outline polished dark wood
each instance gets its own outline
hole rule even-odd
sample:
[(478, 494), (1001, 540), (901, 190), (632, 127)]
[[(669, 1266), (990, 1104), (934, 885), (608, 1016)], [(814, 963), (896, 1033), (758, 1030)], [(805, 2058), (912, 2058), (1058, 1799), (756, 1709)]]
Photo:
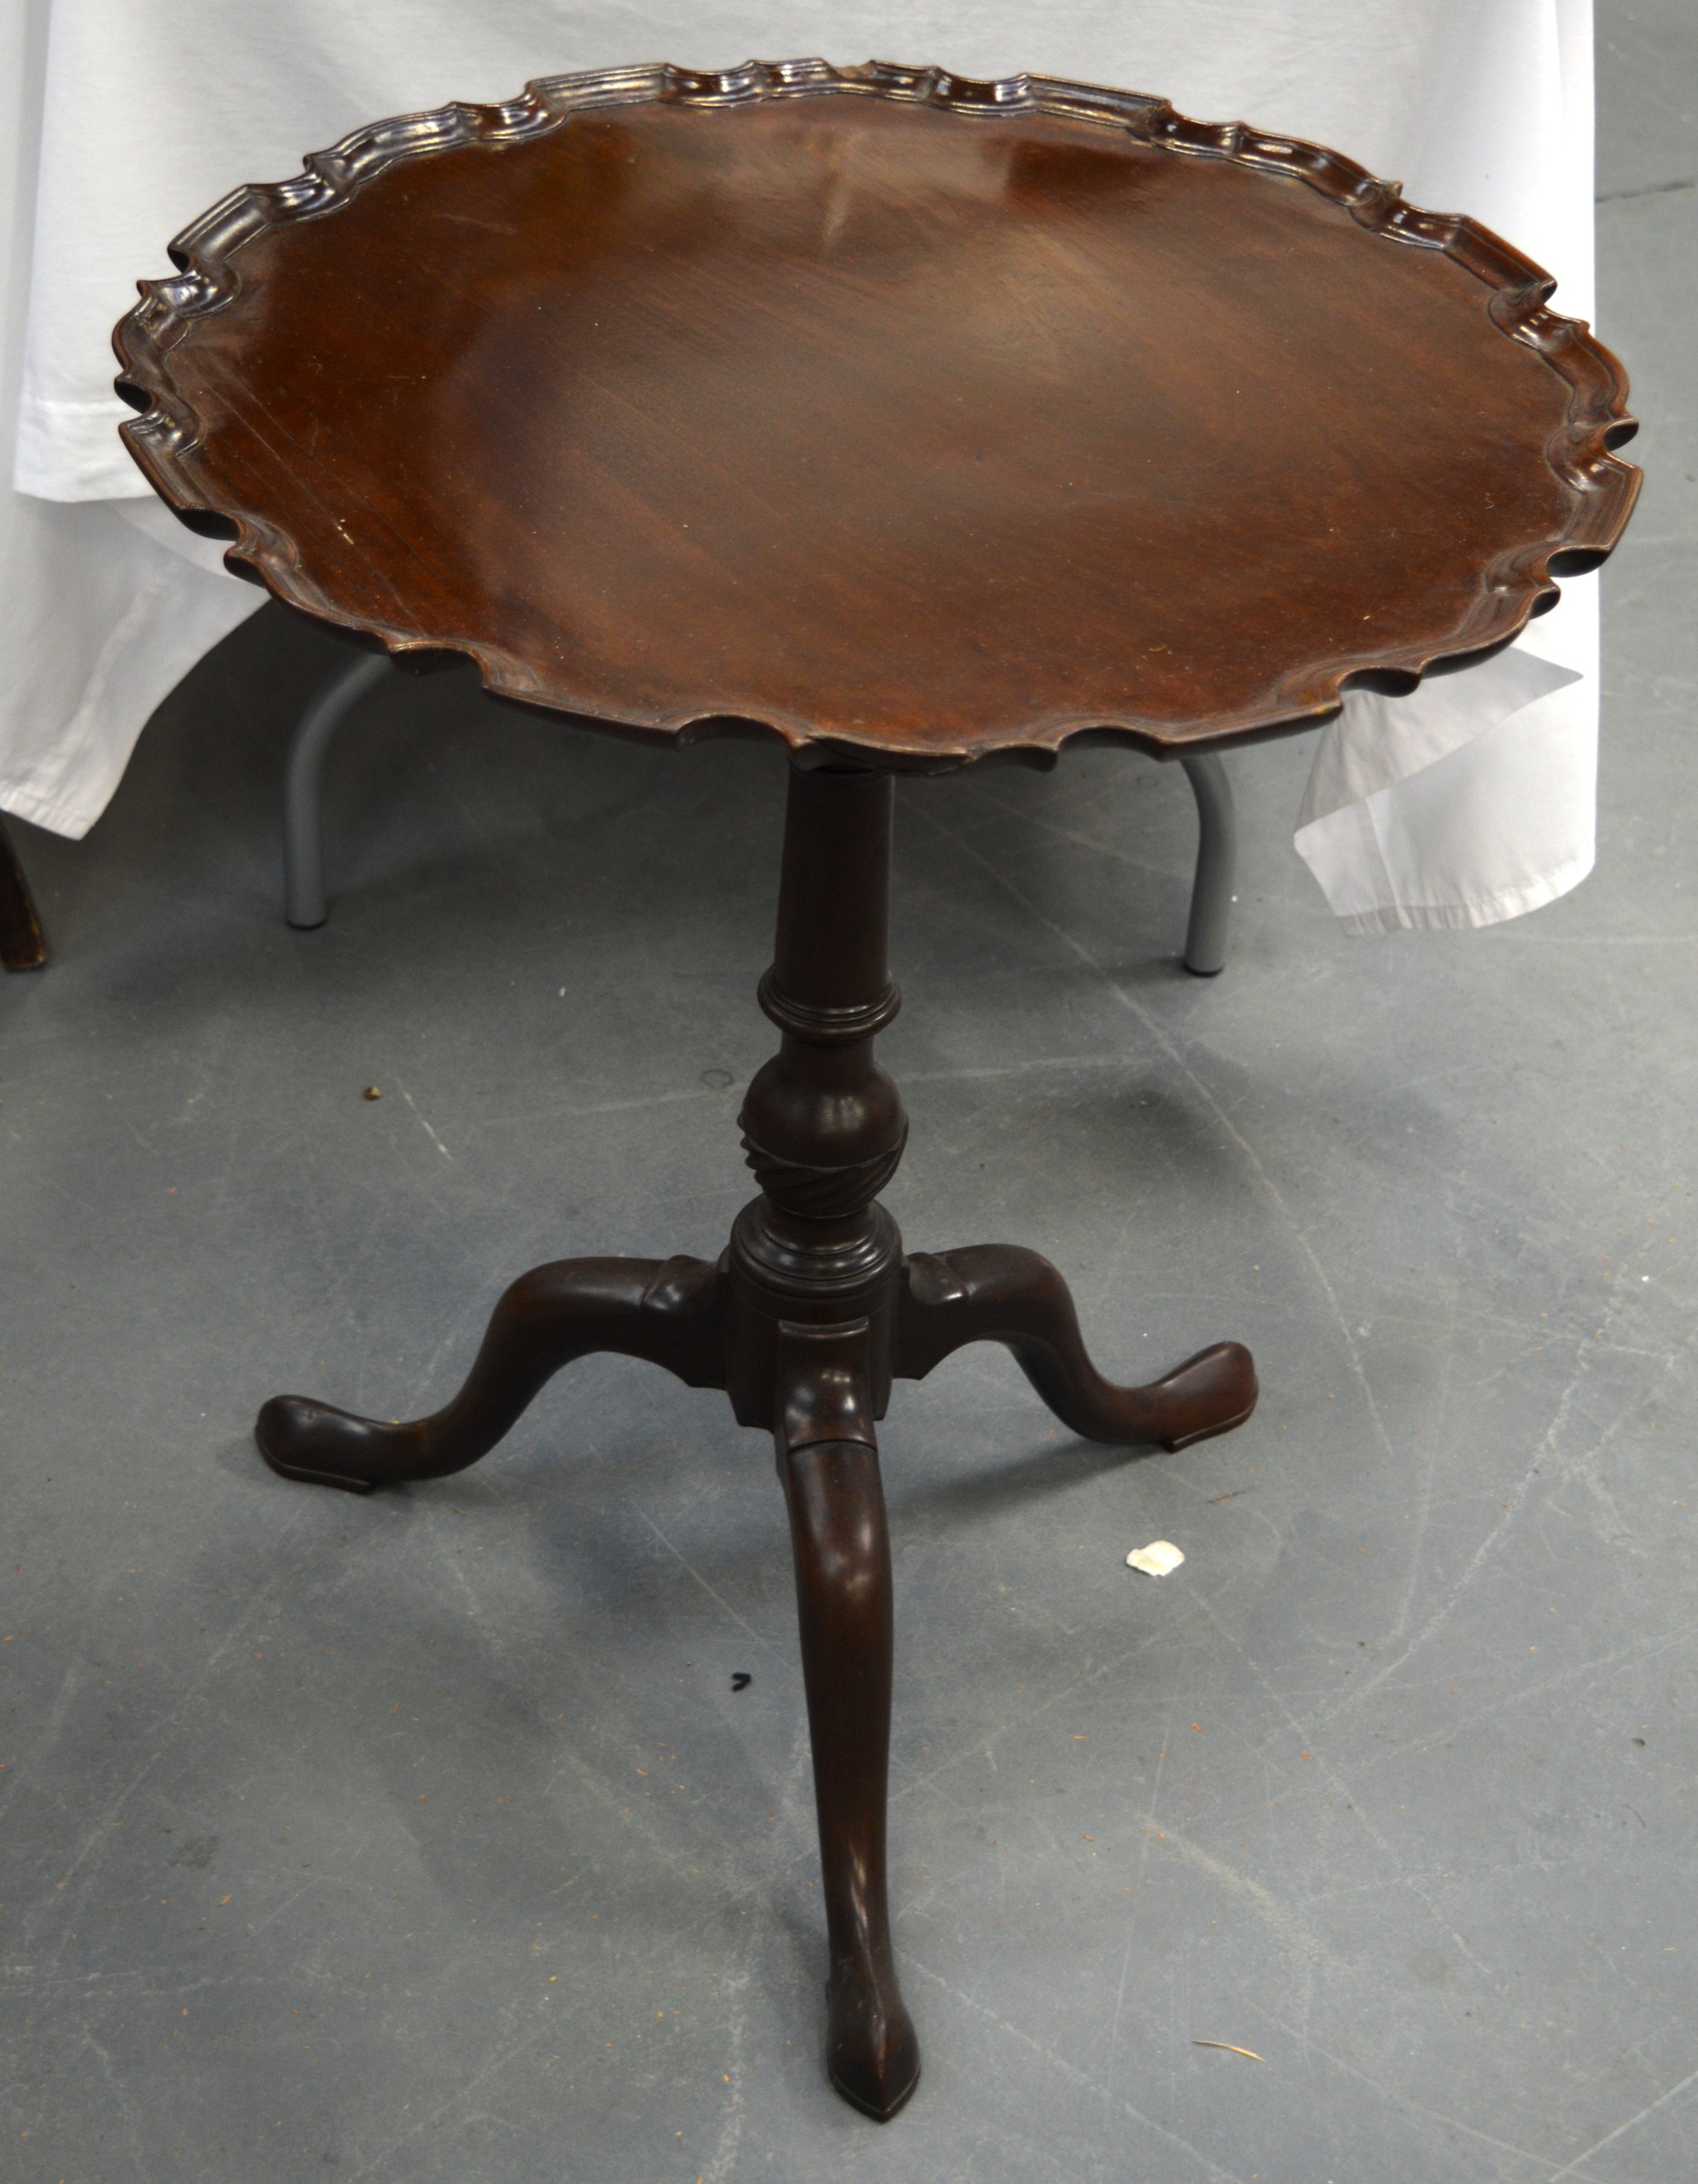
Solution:
[(826, 2067), (832, 2083), (853, 2106), (878, 2120), (888, 2120), (911, 2096), (921, 2073), (918, 2037), (900, 1992), (890, 1933), (886, 1873), (886, 1829), (893, 1658), (891, 1562), (878, 1456), (869, 1441), (831, 1439), (802, 1446), (787, 1457), (783, 1469), (796, 1568), (800, 1641), (809, 1714), (829, 1948)]
[(3, 823), (0, 820), (0, 963), (8, 973), (30, 971), (44, 967), (46, 961), (45, 944), (36, 909), (24, 872)]
[(507, 1291), (462, 1390), (434, 1416), (390, 1425), (294, 1396), (267, 1403), (256, 1430), (265, 1460), (287, 1478), (361, 1491), (445, 1475), (486, 1453), (554, 1372), (593, 1350), (628, 1354), (726, 1394), (739, 1421), (771, 1432), (792, 1530), (829, 1931), (826, 2067), (847, 2100), (885, 2118), (912, 2093), (920, 2059), (890, 1937), (885, 1845), (893, 1645), (890, 1560), (875, 1435), (896, 1380), (920, 1378), (968, 1341), (1005, 1344), (1057, 1416), (1085, 1436), (1176, 1449), (1242, 1422), (1257, 1398), (1248, 1352), (1217, 1343), (1148, 1387), (1116, 1387), (1090, 1365), (1062, 1278), (1036, 1253), (998, 1245), (909, 1257), (879, 1195), (903, 1158), (907, 1120), (874, 1044), (900, 1005), (887, 961), (892, 774), (999, 758), (1048, 764), (1067, 742), (1107, 737), (1174, 756), (1329, 717), (1352, 682), (1395, 689), (1505, 642), (1621, 534), (1639, 474), (1610, 452), (1632, 430), (1620, 368), (1582, 326), (1549, 311), (1550, 276), (1468, 218), (1422, 212), (1337, 153), (1242, 127), (1189, 122), (1160, 100), (1028, 77), (981, 85), (929, 70), (800, 61), (703, 75), (656, 67), (548, 79), (504, 107), (454, 107), (358, 131), (290, 183), (236, 190), (176, 240), (177, 277), (150, 282), (117, 333), (131, 452), (171, 506), (287, 602), (414, 664), (466, 653), (496, 694), (663, 743), (739, 733), (778, 738), (793, 752), (776, 951), (759, 996), (781, 1040), (742, 1104), (743, 1147), (759, 1186), (718, 1261), (584, 1259), (537, 1269)]
[(1582, 325), (1549, 310), (1550, 276), (1471, 219), (1419, 211), (1340, 154), (1241, 125), (1191, 122), (1160, 100), (1026, 76), (981, 85), (929, 70), (800, 61), (703, 76), (657, 67), (549, 79), (505, 106), (456, 106), (359, 130), (289, 183), (237, 190), (176, 240), (177, 278), (151, 282), (117, 334), (131, 453), (183, 517), (233, 541), (231, 562), (301, 609), (398, 652), (470, 653), (492, 691), (659, 738), (747, 732), (930, 770), (997, 752), (1041, 764), (1081, 735), (1120, 738), (1162, 754), (1314, 723), (1354, 681), (1390, 688), (1506, 642), (1554, 595), (1553, 573), (1596, 561), (1621, 533), (1639, 475), (1608, 451), (1631, 433), (1621, 369)]
[(875, 1059), (875, 1040), (901, 1004), (887, 962), (893, 781), (887, 773), (791, 768), (774, 963), (759, 985), (759, 1003), (782, 1034), (778, 1053), (753, 1078), (739, 1116), (745, 1153), (762, 1189), (738, 1216), (721, 1261), (592, 1258), (538, 1267), (506, 1291), (464, 1386), (445, 1409), (421, 1420), (386, 1424), (293, 1395), (268, 1402), (255, 1429), (265, 1460), (285, 1478), (363, 1492), (461, 1470), (492, 1448), (552, 1374), (591, 1350), (610, 1350), (661, 1365), (693, 1386), (724, 1388), (740, 1422), (771, 1432), (790, 1518), (817, 1792), (829, 1945), (827, 2068), (838, 2091), (864, 2112), (884, 2119), (903, 2106), (918, 2079), (920, 2053), (891, 1948), (886, 1874), (886, 1815), (892, 1661), (890, 1565), (875, 1433), (896, 1378), (920, 1379), (965, 1343), (1006, 1344), (1050, 1407), (1076, 1432), (1103, 1442), (1180, 1447), (1242, 1422), (1258, 1392), (1250, 1355), (1237, 1343), (1216, 1344), (1149, 1387), (1121, 1388), (1102, 1378), (1085, 1355), (1069, 1292), (1056, 1269), (1035, 1252), (997, 1246), (910, 1258), (878, 1196), (903, 1156), (908, 1126), (896, 1085)]
[(993, 1246), (907, 1258), (898, 1316), (894, 1369), (898, 1377), (922, 1379), (946, 1356), (972, 1341), (999, 1341), (1013, 1353), (1039, 1396), (1064, 1423), (1082, 1437), (1106, 1442), (1151, 1443), (1175, 1450), (1242, 1423), (1254, 1408), (1259, 1388), (1249, 1352), (1239, 1343), (1216, 1343), (1148, 1386), (1129, 1389), (1110, 1384), (1094, 1370), (1085, 1349), (1070, 1292), (1057, 1270), (1037, 1252), (1015, 1246)]
[(711, 1263), (677, 1257), (664, 1262), (613, 1258), (557, 1263), (534, 1269), (512, 1285), (499, 1301), (470, 1374), (451, 1405), (426, 1420), (398, 1425), (366, 1420), (304, 1398), (280, 1397), (264, 1406), (255, 1431), (271, 1468), (288, 1478), (366, 1494), (375, 1487), (444, 1477), (468, 1467), (496, 1445), (550, 1378), (570, 1361), (596, 1351), (640, 1357), (669, 1368), (692, 1386), (721, 1386), (719, 1279)]

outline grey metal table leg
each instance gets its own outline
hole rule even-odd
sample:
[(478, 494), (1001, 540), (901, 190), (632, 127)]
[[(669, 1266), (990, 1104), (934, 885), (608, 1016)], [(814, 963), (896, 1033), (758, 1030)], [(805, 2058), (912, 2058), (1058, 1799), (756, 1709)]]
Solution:
[(1212, 977), (1224, 968), (1236, 875), (1236, 826), (1234, 799), (1224, 761), (1211, 753), (1182, 759), (1194, 793), (1199, 817), (1199, 845), (1183, 961), (1189, 972)]
[(284, 892), (286, 920), (291, 926), (305, 929), (323, 925), (328, 915), (323, 874), (322, 788), (324, 764), (331, 739), (352, 706), (390, 672), (393, 664), (387, 654), (361, 652), (332, 674), (303, 712), (292, 738), (286, 763), (283, 803)]

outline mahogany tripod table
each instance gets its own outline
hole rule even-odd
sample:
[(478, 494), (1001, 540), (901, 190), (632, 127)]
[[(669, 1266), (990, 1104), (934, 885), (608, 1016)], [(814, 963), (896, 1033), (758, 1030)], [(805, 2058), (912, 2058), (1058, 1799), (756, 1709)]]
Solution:
[(899, 1005), (886, 963), (893, 775), (999, 759), (1049, 766), (1067, 744), (1114, 740), (1168, 758), (1324, 722), (1352, 681), (1393, 690), (1509, 642), (1567, 572), (1600, 561), (1625, 525), (1638, 475), (1608, 451), (1631, 433), (1620, 369), (1581, 326), (1548, 311), (1549, 276), (1470, 221), (1421, 212), (1347, 160), (1304, 142), (1184, 120), (1161, 101), (1032, 78), (973, 84), (931, 70), (800, 61), (703, 76), (654, 67), (543, 80), (504, 107), (456, 107), (362, 129), (285, 184), (237, 189), (175, 241), (177, 277), (148, 282), (116, 335), (135, 458), (184, 520), (231, 541), (230, 563), (305, 613), (410, 660), (469, 654), (492, 694), (666, 746), (734, 734), (780, 740), (792, 758), (775, 959), (759, 990), (781, 1047), (751, 1083), (740, 1121), (759, 1188), (719, 1261), (569, 1260), (527, 1273), (502, 1298), (465, 1386), (434, 1416), (393, 1426), (282, 1396), (259, 1414), (260, 1450), (283, 1477), (357, 1490), (445, 1475), (483, 1456), (561, 1367), (595, 1350), (629, 1354), (728, 1395), (738, 1421), (772, 1431), (792, 1526), (829, 1937), (826, 2064), (837, 2090), (874, 2117), (894, 2114), (917, 2082), (920, 2053), (892, 1955), (884, 1862), (892, 1646), (890, 1565), (875, 1433), (896, 1379), (919, 1379), (964, 1343), (1003, 1342), (1067, 1426), (1102, 1441), (1180, 1447), (1247, 1419), (1258, 1390), (1248, 1351), (1219, 1342), (1147, 1387), (1114, 1386), (1090, 1363), (1062, 1278), (1035, 1252), (1006, 1245), (909, 1255), (877, 1198), (904, 1150), (904, 1109), (873, 1044)]

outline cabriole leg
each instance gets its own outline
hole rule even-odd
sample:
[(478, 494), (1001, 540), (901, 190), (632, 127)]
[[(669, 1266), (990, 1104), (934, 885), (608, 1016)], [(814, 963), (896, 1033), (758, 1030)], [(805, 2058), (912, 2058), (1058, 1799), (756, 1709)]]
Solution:
[(690, 1385), (723, 1386), (719, 1275), (712, 1264), (692, 1259), (603, 1258), (561, 1262), (534, 1269), (512, 1285), (500, 1299), (468, 1380), (447, 1407), (422, 1420), (393, 1424), (357, 1416), (303, 1397), (271, 1398), (259, 1414), (255, 1435), (267, 1465), (284, 1478), (357, 1491), (447, 1475), (468, 1467), (496, 1445), (550, 1376), (576, 1357), (603, 1350), (640, 1357), (670, 1369)]
[(848, 1330), (783, 1329), (777, 1452), (792, 1531), (829, 1948), (826, 2068), (832, 2084), (854, 2106), (878, 2121), (888, 2120), (910, 2097), (921, 2071), (917, 2036), (900, 1992), (892, 1949), (887, 1892), (887, 1809), (893, 1655), (891, 1563), (880, 1471), (868, 1410), (865, 1322)]
[(1250, 1352), (1236, 1342), (1218, 1343), (1190, 1358), (1159, 1382), (1127, 1389), (1108, 1382), (1094, 1368), (1085, 1350), (1071, 1294), (1060, 1273), (1036, 1252), (1014, 1246), (987, 1245), (939, 1255), (911, 1254), (906, 1261), (897, 1324), (895, 1372), (901, 1378), (922, 1379), (945, 1357), (968, 1343), (992, 1339), (1010, 1349), (1039, 1395), (1063, 1423), (1085, 1438), (1118, 1443), (1158, 1443), (1172, 1450), (1230, 1429), (1249, 1417), (1259, 1390)]

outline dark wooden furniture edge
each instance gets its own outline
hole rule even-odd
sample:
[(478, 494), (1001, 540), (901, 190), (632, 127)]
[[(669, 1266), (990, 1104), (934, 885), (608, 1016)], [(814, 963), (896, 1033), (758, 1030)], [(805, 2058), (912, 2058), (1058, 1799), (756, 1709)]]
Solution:
[[(659, 102), (711, 107), (781, 98), (853, 95), (933, 106), (970, 117), (1035, 112), (1111, 127), (1176, 154), (1229, 160), (1295, 177), (1346, 207), (1362, 226), (1404, 245), (1441, 251), (1493, 291), (1489, 312), (1503, 334), (1535, 350), (1569, 387), (1565, 420), (1544, 451), (1550, 469), (1570, 491), (1569, 520), (1563, 531), (1501, 554), (1482, 573), (1473, 615), (1441, 645), (1391, 646), (1366, 659), (1311, 661), (1288, 672), (1266, 717), (1165, 737), (1140, 724), (1114, 721), (1010, 732), (999, 745), (956, 752), (879, 745), (877, 764), (898, 770), (942, 771), (989, 756), (1049, 766), (1066, 745), (1128, 742), (1158, 757), (1221, 747), (1281, 730), (1296, 732), (1335, 715), (1349, 687), (1407, 691), (1433, 670), (1465, 665), (1509, 643), (1557, 596), (1555, 578), (1596, 566), (1616, 544), (1633, 508), (1641, 473), (1610, 452), (1633, 435), (1625, 371), (1585, 324), (1547, 308), (1556, 278), (1470, 217), (1425, 212), (1339, 152), (1235, 123), (1205, 124), (1178, 114), (1164, 99), (1024, 73), (991, 83), (880, 61), (841, 69), (812, 58), (700, 73), (660, 63), (538, 78), (515, 100), (486, 107), (460, 104), (373, 123), (314, 155), (291, 181), (238, 187), (172, 241), (175, 277), (138, 282), (141, 299), (114, 330), (120, 396), (143, 414), (119, 427), (130, 451), (155, 489), (191, 529), (231, 541), (227, 563), (312, 618), (396, 654), (469, 655), (491, 694), (550, 712), (578, 712), (564, 699), (539, 698), (500, 648), (340, 617), (301, 579), (294, 542), (276, 526), (210, 505), (195, 477), (192, 459), (204, 427), (173, 381), (171, 353), (197, 318), (224, 307), (241, 290), (234, 253), (265, 229), (328, 213), (396, 161), (472, 143), (494, 145), (549, 135), (582, 111)], [(596, 719), (619, 732), (672, 745), (728, 735), (782, 741), (806, 764), (865, 755), (861, 749), (761, 721), (708, 716), (667, 724)]]
[(44, 936), (29, 886), (3, 822), (0, 818), (0, 963), (7, 973), (32, 971), (44, 967), (47, 958)]

